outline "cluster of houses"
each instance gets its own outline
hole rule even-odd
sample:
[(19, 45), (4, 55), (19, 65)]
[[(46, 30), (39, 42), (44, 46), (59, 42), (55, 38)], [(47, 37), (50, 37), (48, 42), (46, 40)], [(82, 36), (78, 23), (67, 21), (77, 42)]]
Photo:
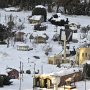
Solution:
[[(74, 68), (70, 68), (72, 69), (67, 69), (62, 71), (48, 74), (41, 74), (35, 75), (35, 87), (46, 88), (50, 88), (54, 87), (53, 77), (54, 78), (58, 79), (58, 86), (62, 86), (69, 82), (73, 83), (77, 81), (79, 81), (83, 79), (82, 70), (81, 70)], [(70, 21), (66, 20), (64, 24), (66, 25), (61, 25), (65, 27), (65, 29), (61, 29), (60, 32), (60, 34), (56, 34), (53, 38), (53, 40), (58, 41), (58, 40), (63, 43), (65, 38), (63, 38), (66, 34), (66, 42), (69, 43), (71, 41), (73, 41), (73, 35), (78, 32), (78, 28), (80, 28), (80, 25), (78, 25), (74, 23), (69, 23), (71, 24), (67, 23)], [(79, 65), (83, 64), (85, 60), (90, 60), (90, 47), (82, 47), (78, 48), (74, 51), (68, 53), (72, 55), (74, 52), (75, 58), (75, 63)], [(31, 24), (34, 24), (34, 30), (43, 31), (47, 29), (47, 26), (41, 24), (43, 21), (44, 23), (44, 16), (42, 15), (33, 15), (28, 18), (28, 19)], [(29, 36), (30, 42), (32, 38), (36, 44), (42, 43), (46, 43), (49, 37), (44, 33), (43, 34), (39, 33), (33, 33)], [(60, 64), (64, 63), (63, 58), (63, 54), (56, 54), (54, 55), (48, 56), (48, 64), (58, 65), (60, 62)], [(25, 41), (25, 33), (20, 31), (15, 33), (15, 41), (25, 42), (23, 41)], [(8, 72), (8, 76), (12, 79), (18, 79), (19, 77), (19, 72), (17, 70), (13, 69), (12, 70)], [(33, 48), (30, 48), (27, 44), (23, 43), (22, 44), (18, 44), (17, 46), (17, 50), (26, 51), (33, 50)], [(56, 16), (57, 18), (57, 16), (53, 15), (55, 16), (53, 19), (51, 16), (51, 19), (56, 21), (60, 20), (61, 17), (59, 15), (57, 20)], [(68, 78), (71, 78), (69, 81)], [(60, 24), (59, 26), (61, 26)]]

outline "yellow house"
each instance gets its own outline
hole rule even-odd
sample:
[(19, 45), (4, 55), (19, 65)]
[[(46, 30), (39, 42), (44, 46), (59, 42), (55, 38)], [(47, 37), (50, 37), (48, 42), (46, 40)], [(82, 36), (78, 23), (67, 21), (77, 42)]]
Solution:
[(40, 75), (35, 75), (35, 87), (46, 88), (51, 88), (52, 85), (53, 87), (52, 82), (52, 76), (51, 76), (48, 74), (42, 74)]
[(76, 62), (79, 66), (81, 64), (86, 60), (90, 60), (90, 48), (88, 47), (86, 48), (80, 48), (76, 50)]
[(57, 65), (59, 63), (61, 63), (62, 59), (62, 55), (52, 55), (54, 56), (49, 56), (48, 59), (48, 64), (52, 64)]
[[(55, 83), (56, 82), (57, 82), (59, 88), (60, 87), (64, 85), (65, 85), (65, 81), (69, 78), (72, 78), (72, 82), (70, 83), (78, 82), (76, 81), (81, 81), (82, 79), (82, 71), (79, 70), (81, 69), (74, 68), (70, 68), (68, 69), (63, 69), (57, 72), (54, 72), (46, 74), (41, 74), (35, 75), (34, 80), (35, 80), (34, 83), (35, 87), (36, 87), (40, 88), (38, 87), (43, 88), (48, 88), (49, 89), (54, 87)], [(68, 90), (70, 90), (69, 88)], [(55, 80), (56, 78), (56, 81)]]

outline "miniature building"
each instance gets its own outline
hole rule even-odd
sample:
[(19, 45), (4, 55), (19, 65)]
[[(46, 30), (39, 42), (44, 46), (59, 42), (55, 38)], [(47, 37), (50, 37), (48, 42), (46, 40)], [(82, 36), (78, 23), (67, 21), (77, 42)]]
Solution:
[(8, 76), (12, 79), (18, 79), (19, 77), (19, 71), (15, 70), (17, 69), (12, 69), (12, 70), (8, 72)]
[(90, 48), (80, 48), (76, 50), (76, 62), (78, 65), (81, 64), (86, 60), (90, 60)]
[(72, 41), (72, 37), (73, 33), (72, 30), (68, 29), (60, 29), (60, 41), (64, 41), (65, 39), (64, 40), (66, 34), (66, 38), (67, 42)]
[(35, 7), (32, 11), (32, 15), (42, 15), (43, 17), (43, 21), (46, 21), (47, 17), (47, 11), (45, 7), (46, 6), (40, 5), (39, 5), (35, 6)]
[(52, 77), (50, 75), (46, 74), (41, 74), (43, 75), (35, 75), (35, 87), (46, 88), (51, 88), (53, 85), (51, 79), (52, 81)]
[(36, 23), (42, 23), (44, 21), (44, 17), (41, 15), (33, 15), (30, 19), (29, 17), (29, 22), (33, 24)]
[(46, 38), (42, 36), (36, 36), (35, 39), (35, 43), (46, 43)]
[(56, 65), (62, 62), (61, 59), (62, 61), (62, 56), (60, 55), (55, 55), (48, 57), (48, 64), (52, 64)]
[(26, 33), (22, 32), (17, 32), (15, 35), (15, 41), (24, 41), (24, 34)]
[(72, 69), (71, 67), (70, 69), (59, 71), (61, 72), (58, 72), (47, 74), (35, 75), (35, 87), (46, 88), (53, 88), (54, 87), (53, 82), (53, 78), (55, 78), (53, 77), (58, 78), (58, 82), (56, 83), (60, 83), (58, 85), (59, 87), (65, 85), (65, 83), (66, 79), (67, 79), (74, 76), (74, 79), (71, 83), (79, 81), (82, 79), (82, 72), (79, 70), (74, 68)]
[(34, 25), (34, 30), (42, 31), (46, 30), (47, 26), (39, 24), (35, 24), (37, 25)]
[(28, 45), (24, 44), (18, 44), (17, 46), (17, 50), (25, 51), (29, 51), (30, 49), (30, 47)]

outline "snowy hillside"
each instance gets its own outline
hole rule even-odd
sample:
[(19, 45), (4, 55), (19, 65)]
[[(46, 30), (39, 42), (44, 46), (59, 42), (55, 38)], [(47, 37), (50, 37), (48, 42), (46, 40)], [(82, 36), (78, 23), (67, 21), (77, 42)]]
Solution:
[[(11, 68), (18, 69), (16, 70), (20, 71), (20, 60), (23, 64), (23, 69), (25, 73), (23, 75), (21, 86), (21, 90), (32, 90), (33, 84), (33, 78), (34, 66), (34, 62), (35, 64), (35, 70), (36, 72), (39, 68), (40, 73), (39, 71), (40, 74), (44, 73), (48, 73), (57, 72), (61, 70), (63, 70), (68, 67), (70, 68), (71, 65), (70, 64), (66, 64), (65, 67), (59, 68), (55, 66), (57, 65), (52, 65), (48, 64), (48, 56), (56, 54), (60, 53), (62, 51), (62, 47), (58, 42), (54, 42), (52, 39), (54, 34), (59, 33), (60, 33), (60, 29), (64, 27), (57, 27), (57, 32), (55, 32), (56, 30), (56, 26), (53, 25), (48, 22), (49, 21), (42, 23), (47, 26), (47, 27), (46, 31), (37, 31), (35, 32), (34, 28), (34, 24), (30, 24), (28, 20), (28, 17), (31, 16), (31, 11), (12, 12), (7, 12), (3, 10), (0, 10), (0, 23), (1, 23), (6, 25), (8, 21), (8, 17), (11, 13), (14, 17), (14, 21), (16, 24), (17, 25), (21, 25), (23, 22), (23, 24), (25, 28), (22, 30), (21, 31), (25, 33), (26, 36), (23, 38), (25, 39), (24, 44), (27, 44), (28, 46), (33, 48), (33, 50), (27, 51), (21, 51), (17, 50), (17, 45), (19, 44), (23, 44), (20, 42), (14, 42), (16, 43), (12, 45), (12, 40), (10, 41), (10, 45), (7, 49), (7, 45), (0, 45), (0, 74), (6, 74), (7, 70), (6, 68), (10, 67)], [(64, 17), (69, 19), (69, 23), (73, 23), (80, 24), (82, 26), (86, 26), (90, 24), (90, 17), (86, 16), (75, 16), (61, 15), (61, 17)], [(33, 39), (32, 41), (31, 39), (31, 43), (29, 38), (30, 34), (37, 35), (43, 35), (45, 32), (49, 37), (49, 38), (46, 42), (48, 43), (39, 44), (35, 44)], [(11, 80), (13, 81), (12, 85), (8, 86), (3, 86), (5, 87), (0, 88), (0, 90), (19, 90), (20, 84), (20, 79), (15, 79), (17, 80)], [(77, 87), (77, 90), (84, 90), (84, 86), (85, 87), (83, 80), (82, 82), (78, 82), (76, 83)], [(45, 47), (48, 47), (49, 45), (52, 49), (52, 50), (47, 57), (46, 53), (45, 55)], [(78, 48), (80, 43), (74, 43), (72, 42), (69, 44), (71, 48), (74, 46), (76, 47), (74, 48)], [(81, 34), (79, 29), (77, 35), (73, 36), (75, 38), (79, 40), (77, 41), (81, 41), (79, 35)], [(90, 88), (90, 84), (89, 86), (90, 81), (87, 81), (87, 90), (89, 90)], [(47, 18), (49, 18), (55, 13), (48, 13)], [(31, 74), (26, 74), (26, 70), (30, 70), (29, 69), (31, 70)], [(33, 56), (37, 56), (41, 59), (37, 59)], [(16, 31), (16, 28), (13, 29)], [(46, 90), (48, 89), (44, 89), (42, 90)], [(20, 19), (21, 21), (21, 22), (19, 21)], [(59, 90), (61, 90), (60, 88)]]

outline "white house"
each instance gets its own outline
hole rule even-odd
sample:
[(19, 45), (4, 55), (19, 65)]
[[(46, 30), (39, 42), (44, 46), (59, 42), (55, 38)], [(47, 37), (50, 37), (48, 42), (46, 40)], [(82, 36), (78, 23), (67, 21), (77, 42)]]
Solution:
[(26, 44), (22, 43), (17, 45), (17, 50), (24, 51), (29, 51), (31, 48)]
[(42, 23), (44, 21), (44, 17), (41, 15), (33, 15), (33, 16), (29, 18), (29, 22), (34, 24), (35, 23)]

